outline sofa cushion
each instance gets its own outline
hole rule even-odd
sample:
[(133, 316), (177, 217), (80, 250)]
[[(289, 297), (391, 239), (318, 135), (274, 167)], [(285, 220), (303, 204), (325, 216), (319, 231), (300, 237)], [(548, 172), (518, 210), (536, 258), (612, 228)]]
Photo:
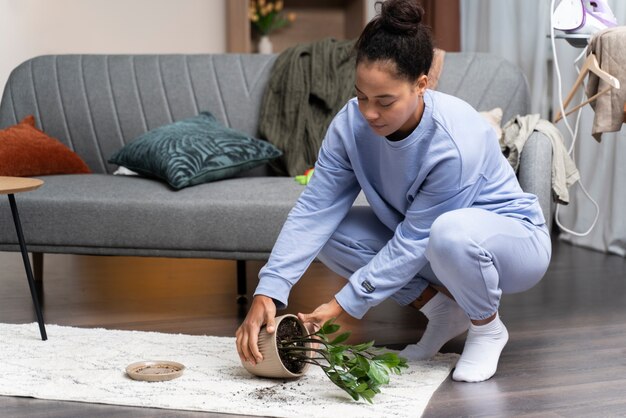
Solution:
[[(44, 186), (34, 191), (15, 195), (28, 247), (32, 251), (89, 254), (116, 254), (218, 258), (267, 259), (275, 241), (288, 214), (305, 187), (287, 177), (268, 177), (236, 178), (203, 184), (173, 193), (166, 183), (141, 177), (90, 174), (78, 176), (66, 175), (43, 176)], [(7, 199), (0, 199), (0, 242), (17, 244)], [(367, 204), (361, 195), (356, 204)]]
[(142, 175), (154, 177), (164, 180), (175, 189), (181, 189), (190, 186), (231, 177), (240, 172), (253, 168), (281, 155), (281, 151), (268, 142), (256, 139), (230, 128), (224, 127), (210, 112), (203, 112), (197, 116), (159, 127), (140, 136), (113, 154), (109, 160), (110, 163), (125, 167)]
[(89, 173), (90, 169), (78, 155), (57, 140), (36, 128), (34, 116), (30, 115), (17, 124), (0, 131), (0, 176), (15, 176), (19, 177), (36, 176), (51, 174), (68, 174)]
[[(120, 254), (127, 248), (129, 254), (166, 255), (178, 251), (178, 256), (189, 257), (201, 255), (218, 258), (233, 258), (233, 253), (246, 253), (246, 259), (262, 259), (267, 257), (290, 210), (305, 187), (287, 177), (270, 177), (236, 178), (203, 184), (173, 193), (166, 183), (142, 177), (91, 174), (80, 176), (43, 176), (44, 185), (37, 190), (16, 196), (27, 244), (31, 251), (101, 254)], [(15, 233), (7, 201), (0, 198), (0, 243), (16, 243)]]

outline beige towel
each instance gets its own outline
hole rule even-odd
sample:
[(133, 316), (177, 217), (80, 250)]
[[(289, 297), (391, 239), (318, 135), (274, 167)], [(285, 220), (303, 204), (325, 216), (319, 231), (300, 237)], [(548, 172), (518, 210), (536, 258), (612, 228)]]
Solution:
[(551, 122), (541, 119), (539, 114), (533, 114), (525, 116), (517, 116), (505, 124), (503, 128), (503, 134), (500, 141), (501, 147), (512, 167), (517, 171), (519, 164), (519, 158), (523, 148), (527, 140), (534, 131), (538, 131), (548, 136), (551, 141), (553, 151), (552, 160), (552, 189), (555, 199), (562, 204), (569, 204), (569, 195), (568, 188), (581, 178), (574, 162), (569, 155), (564, 145), (562, 136), (560, 132)]
[[(592, 130), (592, 136), (599, 142), (603, 132), (615, 132), (620, 130), (624, 121), (624, 106), (626, 99), (626, 26), (619, 26), (601, 31), (594, 35), (590, 42), (588, 52), (595, 54), (601, 69), (618, 79), (621, 85), (621, 89), (613, 89), (597, 98), (591, 105), (595, 112)], [(590, 72), (586, 89), (587, 98), (608, 87), (607, 83), (592, 72)]]

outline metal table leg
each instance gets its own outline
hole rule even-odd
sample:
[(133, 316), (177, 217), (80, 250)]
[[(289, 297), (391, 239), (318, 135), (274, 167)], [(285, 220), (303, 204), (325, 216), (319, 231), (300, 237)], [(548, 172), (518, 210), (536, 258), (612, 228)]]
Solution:
[(14, 195), (12, 194), (8, 194), (10, 204), (17, 235), (28, 281), (32, 298), (35, 308), (41, 336), (42, 340), (47, 340), (47, 335), (40, 305), (38, 300), (33, 275), (23, 234)]

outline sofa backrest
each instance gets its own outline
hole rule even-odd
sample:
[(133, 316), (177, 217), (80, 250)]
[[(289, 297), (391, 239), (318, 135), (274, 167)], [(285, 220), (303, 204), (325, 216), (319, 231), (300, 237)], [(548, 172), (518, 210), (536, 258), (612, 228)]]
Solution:
[(224, 123), (252, 135), (256, 134), (258, 113), (265, 85), (275, 57), (264, 55), (205, 54), (201, 55), (62, 55), (37, 57), (24, 62), (12, 72), (5, 88), (0, 108), (0, 128), (13, 124), (29, 114), (34, 114), (40, 128), (67, 145), (81, 156), (94, 172), (113, 172), (116, 167), (107, 163), (107, 159), (120, 147), (146, 131), (171, 122), (196, 115), (201, 111), (208, 110)]
[(442, 73), (436, 90), (456, 96), (466, 101), (479, 111), (487, 111), (499, 106), (503, 111), (502, 121), (506, 122), (517, 115), (527, 115), (530, 110), (530, 92), (526, 78), (520, 68), (503, 58), (492, 54), (482, 53), (446, 53)]
[[(107, 163), (109, 156), (123, 145), (146, 131), (171, 122), (196, 115), (200, 111), (208, 110), (228, 126), (256, 136), (260, 104), (276, 55), (242, 54), (173, 55), (51, 55), (32, 58), (15, 68), (7, 81), (0, 106), (0, 129), (16, 123), (29, 114), (34, 114), (39, 128), (61, 141), (81, 156), (94, 172), (110, 173), (117, 168)], [(438, 90), (455, 95), (467, 101), (479, 110), (488, 110), (498, 106), (504, 109), (504, 122), (517, 114), (526, 114), (528, 110), (529, 96), (526, 80), (518, 68), (501, 58), (486, 54), (462, 53), (447, 53), (439, 83)]]

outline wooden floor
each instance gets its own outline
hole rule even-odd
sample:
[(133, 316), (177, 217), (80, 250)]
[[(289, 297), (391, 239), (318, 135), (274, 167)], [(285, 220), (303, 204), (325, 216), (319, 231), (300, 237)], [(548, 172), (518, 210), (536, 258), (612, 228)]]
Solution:
[[(494, 416), (556, 417), (561, 416), (626, 416), (626, 259), (580, 248), (555, 240), (551, 267), (541, 283), (527, 293), (504, 296), (500, 314), (510, 333), (510, 340), (502, 355), (497, 374), (489, 381), (477, 384), (457, 383), (448, 378), (435, 393), (425, 413), (425, 417)], [(245, 313), (245, 309), (235, 304), (235, 263), (231, 261), (183, 260), (147, 258), (45, 255), (44, 317), (47, 323), (73, 326), (232, 336)], [(204, 417), (221, 415), (5, 397), (0, 397), (0, 415), (10, 417)], [(353, 341), (375, 339), (377, 344), (400, 346), (418, 341), (425, 323), (419, 312), (387, 302), (368, 312), (363, 321), (348, 320), (342, 324), (353, 331)], [(0, 253), (0, 322), (11, 323), (34, 322), (35, 318), (20, 256), (14, 253)], [(329, 300), (344, 282), (316, 262), (293, 290), (289, 312), (310, 311), (321, 302)], [(250, 289), (254, 288), (260, 263), (248, 262), (248, 281)], [(458, 339), (445, 346), (444, 351), (460, 352), (464, 340)]]

